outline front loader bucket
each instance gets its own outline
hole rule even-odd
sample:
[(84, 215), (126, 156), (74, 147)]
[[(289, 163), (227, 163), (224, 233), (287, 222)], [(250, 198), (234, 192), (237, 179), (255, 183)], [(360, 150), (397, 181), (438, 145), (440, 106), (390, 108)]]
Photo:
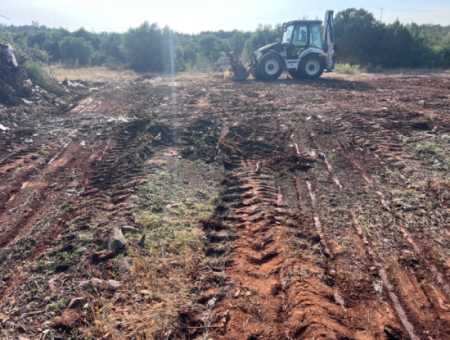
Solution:
[(238, 81), (242, 81), (247, 79), (250, 75), (248, 71), (241, 61), (238, 58), (234, 52), (230, 52), (228, 55), (233, 72), (234, 76), (234, 80)]

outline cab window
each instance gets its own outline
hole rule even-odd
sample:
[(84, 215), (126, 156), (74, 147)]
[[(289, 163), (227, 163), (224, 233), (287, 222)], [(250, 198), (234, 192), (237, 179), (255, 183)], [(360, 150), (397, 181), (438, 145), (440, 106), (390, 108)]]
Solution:
[(283, 43), (287, 43), (291, 41), (293, 29), (295, 27), (291, 25), (286, 28), (286, 30), (283, 35), (283, 39), (282, 41)]
[(315, 47), (321, 49), (322, 49), (321, 31), (321, 27), (320, 24), (314, 24), (316, 25), (311, 25), (310, 30), (310, 47)]
[(297, 46), (301, 46), (303, 47), (307, 46), (308, 42), (308, 33), (307, 26), (303, 25), (296, 25), (293, 34), (292, 44)]

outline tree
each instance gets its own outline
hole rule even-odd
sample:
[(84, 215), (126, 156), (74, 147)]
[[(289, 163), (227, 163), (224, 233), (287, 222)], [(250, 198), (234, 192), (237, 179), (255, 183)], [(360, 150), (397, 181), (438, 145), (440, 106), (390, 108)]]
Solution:
[(213, 62), (217, 60), (220, 55), (219, 42), (217, 37), (211, 34), (207, 34), (209, 35), (202, 35), (200, 38), (198, 43), (199, 47), (199, 52), (202, 56), (207, 58), (210, 62)]
[(335, 17), (334, 23), (336, 39), (336, 43), (338, 47), (338, 52), (337, 57), (340, 62), (349, 62), (355, 64), (365, 64), (370, 62), (375, 64), (379, 58), (380, 50), (379, 45), (385, 34), (384, 24), (376, 20), (373, 14), (364, 9), (350, 8), (346, 10), (338, 12)]
[(100, 49), (104, 52), (104, 54), (113, 58), (117, 61), (121, 62), (125, 62), (125, 56), (121, 48), (122, 42), (122, 35), (118, 33), (109, 33), (104, 40), (100, 45)]
[(163, 64), (162, 60), (163, 56), (162, 45), (162, 34), (161, 30), (156, 23), (150, 24), (146, 20), (142, 25), (137, 28), (130, 28), (124, 36), (123, 41), (124, 50), (126, 55), (126, 59), (132, 69), (136, 71), (153, 71), (157, 72), (163, 70)]
[(259, 25), (256, 31), (252, 33), (249, 39), (245, 42), (244, 49), (244, 53), (246, 54), (250, 52), (272, 43), (276, 41), (280, 34), (277, 28), (270, 25)]
[(79, 65), (88, 65), (94, 51), (93, 47), (92, 47), (91, 43), (80, 37), (76, 38), (72, 36), (67, 36), (60, 42), (59, 46), (61, 54), (64, 60), (69, 61), (74, 61), (78, 60)]
[(243, 53), (245, 43), (246, 39), (245, 35), (243, 32), (235, 30), (232, 36), (229, 40), (230, 49), (235, 52), (239, 55)]
[(99, 35), (97, 34), (91, 33), (82, 27), (81, 28), (71, 34), (75, 37), (80, 37), (87, 41), (91, 43), (91, 44), (95, 50), (98, 50), (102, 41)]

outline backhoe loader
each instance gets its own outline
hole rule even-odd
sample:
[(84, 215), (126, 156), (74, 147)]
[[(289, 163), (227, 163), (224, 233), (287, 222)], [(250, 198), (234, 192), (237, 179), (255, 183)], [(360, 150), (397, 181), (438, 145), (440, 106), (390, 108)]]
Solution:
[(320, 77), (325, 69), (330, 73), (334, 67), (335, 55), (336, 50), (334, 29), (333, 24), (333, 10), (327, 10), (323, 24), (323, 30), (321, 34), (321, 21), (301, 20), (292, 21), (284, 23), (281, 28), (281, 37), (276, 42), (260, 48), (250, 54), (249, 58), (247, 58), (250, 62), (246, 68), (233, 51), (229, 53), (230, 61), (233, 71), (235, 80), (246, 80), (251, 73), (255, 78), (269, 80), (277, 79), (285, 69), (294, 78), (301, 78), (312, 79)]

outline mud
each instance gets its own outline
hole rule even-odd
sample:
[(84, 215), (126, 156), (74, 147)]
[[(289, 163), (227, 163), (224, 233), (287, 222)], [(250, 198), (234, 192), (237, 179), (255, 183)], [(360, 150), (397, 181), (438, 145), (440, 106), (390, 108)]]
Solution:
[[(450, 339), (449, 169), (450, 139), (450, 78), (447, 74), (416, 76), (340, 76), (329, 74), (316, 81), (279, 80), (272, 82), (248, 81), (241, 83), (209, 77), (166, 79), (153, 83), (105, 84), (96, 91), (82, 91), (66, 100), (64, 109), (42, 109), (26, 119), (15, 114), (16, 107), (0, 108), (7, 131), (0, 131), (0, 248), (9, 250), (0, 265), (0, 310), (2, 335), (14, 331), (35, 338), (41, 337), (44, 322), (54, 320), (68, 329), (88, 327), (92, 319), (79, 320), (60, 303), (80, 293), (74, 288), (88, 278), (117, 279), (108, 263), (91, 263), (91, 256), (106, 247), (108, 231), (111, 226), (134, 225), (143, 228), (143, 212), (155, 212), (193, 222), (194, 205), (201, 219), (204, 247), (197, 252), (210, 266), (198, 268), (198, 273), (184, 279), (193, 297), (193, 306), (178, 305), (177, 322), (153, 338), (281, 339)], [(170, 260), (171, 246), (159, 244), (156, 250)], [(18, 310), (25, 305), (40, 313), (18, 316)], [(106, 334), (106, 338), (132, 338), (119, 335), (120, 326)], [(49, 323), (54, 336), (64, 338), (66, 333)], [(158, 230), (149, 228), (143, 234), (156, 238)], [(158, 300), (147, 300), (152, 307)], [(120, 299), (110, 294), (106, 299)]]

